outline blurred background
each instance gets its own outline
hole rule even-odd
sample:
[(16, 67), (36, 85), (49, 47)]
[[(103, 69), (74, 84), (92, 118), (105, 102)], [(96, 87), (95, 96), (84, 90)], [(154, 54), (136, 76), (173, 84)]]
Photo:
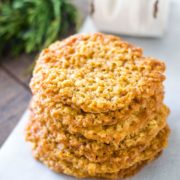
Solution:
[(29, 87), (29, 82), (35, 59), (41, 49), (47, 46), (52, 42), (58, 39), (61, 39), (77, 32), (81, 25), (84, 21), (88, 13), (88, 1), (84, 0), (73, 0), (69, 1), (65, 0), (0, 0), (0, 147), (17, 123), (28, 105), (31, 95)]
[[(145, 52), (157, 55), (158, 58), (175, 60), (176, 56), (180, 57), (179, 44), (175, 45), (175, 42), (180, 42), (180, 5), (173, 4), (176, 0), (172, 2), (168, 0), (88, 0), (14, 0), (0, 0), (0, 147), (17, 123), (27, 107), (31, 97), (31, 93), (28, 85), (31, 77), (34, 64), (39, 52), (53, 42), (79, 32), (85, 21), (85, 29), (90, 32), (95, 31), (99, 31), (124, 36), (127, 40), (145, 48)], [(169, 64), (169, 70), (174, 73), (178, 72), (178, 63), (175, 72), (173, 66)], [(171, 53), (176, 51), (177, 54)], [(173, 74), (174, 77), (179, 75)], [(160, 48), (164, 45), (164, 49)], [(173, 86), (177, 83), (171, 84)]]

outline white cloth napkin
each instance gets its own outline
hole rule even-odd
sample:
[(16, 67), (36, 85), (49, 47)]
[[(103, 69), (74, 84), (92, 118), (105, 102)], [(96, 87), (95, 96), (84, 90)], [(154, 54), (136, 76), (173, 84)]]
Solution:
[(169, 8), (169, 0), (91, 0), (91, 8), (92, 18), (98, 30), (107, 32), (137, 36), (145, 36), (158, 37), (163, 35), (165, 31), (167, 23), (168, 12)]

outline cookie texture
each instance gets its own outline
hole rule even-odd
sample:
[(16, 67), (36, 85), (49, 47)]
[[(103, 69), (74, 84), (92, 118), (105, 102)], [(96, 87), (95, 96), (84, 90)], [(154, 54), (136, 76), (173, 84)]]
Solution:
[(165, 78), (163, 74), (165, 68), (165, 64), (152, 58), (147, 58), (142, 56), (142, 51), (138, 48), (123, 41), (119, 38), (109, 35), (105, 35), (98, 33), (94, 34), (77, 35), (67, 39), (67, 40), (53, 44), (47, 49), (46, 49), (41, 53), (34, 72), (34, 76), (31, 82), (31, 86), (33, 93), (36, 93), (43, 90), (44, 93), (59, 102), (79, 108), (86, 112), (98, 113), (102, 112), (113, 111), (120, 109), (130, 104), (135, 99), (147, 98), (153, 95), (156, 88)]
[(139, 171), (144, 165), (157, 158), (167, 145), (168, 137), (170, 131), (166, 121), (169, 113), (169, 108), (163, 103), (164, 95), (163, 81), (165, 80), (165, 64), (154, 58), (144, 56), (142, 49), (130, 44), (115, 36), (98, 33), (90, 33), (88, 34), (80, 34), (72, 36), (62, 41), (56, 42), (42, 51), (37, 61), (30, 84), (33, 96), (29, 108), (30, 115), (26, 130), (26, 140), (31, 144), (34, 157), (56, 172), (66, 174), (77, 177), (124, 178), (132, 175)]

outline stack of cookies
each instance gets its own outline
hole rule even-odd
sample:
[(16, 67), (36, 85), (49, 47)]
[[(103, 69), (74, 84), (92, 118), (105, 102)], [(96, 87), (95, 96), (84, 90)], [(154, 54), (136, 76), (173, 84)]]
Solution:
[(51, 169), (57, 172), (79, 177), (123, 178), (132, 175), (140, 169), (143, 165), (159, 156), (162, 151), (166, 146), (169, 133), (169, 128), (166, 122), (169, 111), (167, 107), (163, 104), (164, 92), (163, 84), (165, 67), (164, 63), (152, 58), (144, 57), (141, 49), (134, 46), (124, 41), (118, 37), (97, 33), (91, 34), (81, 34), (70, 37), (62, 41), (53, 44), (42, 52), (38, 58), (30, 85), (33, 95), (30, 107), (30, 119), (26, 129), (26, 140), (31, 142), (34, 157), (45, 164)]

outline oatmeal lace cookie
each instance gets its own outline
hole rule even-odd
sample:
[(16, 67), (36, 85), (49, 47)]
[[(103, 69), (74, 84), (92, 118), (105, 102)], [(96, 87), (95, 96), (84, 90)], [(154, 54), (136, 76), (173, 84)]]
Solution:
[(81, 109), (85, 112), (97, 113), (117, 110), (127, 106), (136, 98), (141, 98), (139, 97), (147, 98), (153, 95), (156, 88), (165, 78), (163, 74), (165, 68), (165, 64), (152, 58), (143, 57), (142, 52), (140, 49), (123, 41), (119, 38), (99, 33), (92, 34), (76, 35), (63, 41), (54, 43), (48, 48), (42, 51), (37, 61), (31, 82), (31, 87), (33, 94), (44, 92), (47, 96), (55, 98), (58, 101), (72, 106)]
[(78, 34), (70, 37), (62, 41), (58, 41), (42, 51), (37, 60), (30, 86), (32, 93), (32, 98), (29, 109), (30, 114), (28, 123), (25, 132), (27, 141), (31, 144), (34, 157), (54, 171), (77, 177), (123, 178), (130, 176), (139, 171), (142, 166), (158, 157), (166, 146), (170, 130), (167, 121), (169, 110), (167, 106), (163, 104), (164, 94), (164, 88), (163, 83), (165, 79), (165, 64), (157, 59), (144, 56), (142, 49), (130, 44), (115, 36), (98, 33), (89, 33), (87, 34)]

